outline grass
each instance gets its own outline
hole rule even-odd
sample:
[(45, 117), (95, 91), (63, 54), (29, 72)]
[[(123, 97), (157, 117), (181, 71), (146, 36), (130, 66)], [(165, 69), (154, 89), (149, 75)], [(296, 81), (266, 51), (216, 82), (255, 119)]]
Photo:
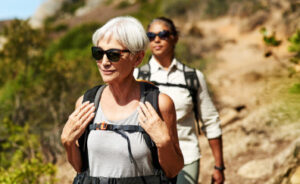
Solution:
[(300, 111), (299, 113), (300, 105), (300, 83), (296, 83), (299, 81), (299, 77), (289, 78), (285, 77), (287, 78), (282, 78), (271, 81), (270, 80), (271, 86), (264, 97), (271, 105), (271, 108), (268, 115), (271, 116), (273, 124), (277, 124), (280, 125), (292, 123), (297, 122), (299, 122), (300, 116)]

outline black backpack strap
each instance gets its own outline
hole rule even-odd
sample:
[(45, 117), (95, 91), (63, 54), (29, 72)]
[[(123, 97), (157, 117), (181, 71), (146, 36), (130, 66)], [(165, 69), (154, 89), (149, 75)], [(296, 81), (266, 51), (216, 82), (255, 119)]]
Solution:
[[(142, 134), (144, 135), (143, 136), (147, 145), (151, 152), (152, 160), (153, 165), (156, 170), (156, 173), (154, 174), (157, 174), (161, 176), (161, 183), (164, 184), (176, 184), (177, 178), (178, 177), (171, 178), (167, 178), (164, 173), (160, 165), (158, 155), (157, 148), (155, 144), (148, 134), (146, 132)], [(143, 82), (142, 87), (144, 87), (143, 93), (141, 101), (146, 102), (144, 101), (148, 101), (154, 108), (159, 115), (160, 115), (160, 113), (158, 103), (159, 91), (158, 87), (153, 85), (153, 84), (147, 82)]]
[(190, 68), (186, 66), (183, 63), (183, 71), (187, 87), (192, 98), (194, 115), (195, 116), (198, 132), (200, 135), (200, 131), (199, 120), (200, 120), (199, 115), (198, 105), (197, 94), (198, 90), (202, 90), (198, 88), (200, 88), (200, 83), (196, 73), (196, 71), (194, 68)]
[(149, 63), (146, 64), (142, 66), (143, 67), (138, 68), (138, 74), (137, 79), (141, 79), (145, 80), (150, 81), (150, 77), (151, 75), (150, 71), (150, 67)]
[[(87, 127), (85, 131), (82, 135), (78, 140), (80, 152), (81, 152), (82, 162), (82, 167), (81, 172), (86, 171), (89, 167), (88, 162), (87, 143), (87, 138), (90, 131)], [(83, 97), (83, 99), (82, 103), (87, 102), (85, 101), (94, 102), (96, 110), (95, 110), (96, 112), (99, 105), (99, 102), (101, 94), (102, 93), (105, 86), (104, 85), (94, 86), (93, 88), (86, 91)], [(94, 121), (94, 117), (90, 122), (89, 124), (90, 124)]]
[[(159, 91), (158, 87), (146, 82), (142, 82), (142, 83), (141, 87), (144, 88), (140, 91), (144, 94), (140, 95), (142, 96), (141, 101), (144, 102), (148, 101), (154, 108), (158, 114), (159, 112), (158, 101)], [(150, 149), (153, 161), (153, 166), (154, 166), (156, 170), (161, 170), (161, 169), (158, 158), (157, 148), (155, 144), (147, 133), (146, 132), (142, 134), (149, 149)]]

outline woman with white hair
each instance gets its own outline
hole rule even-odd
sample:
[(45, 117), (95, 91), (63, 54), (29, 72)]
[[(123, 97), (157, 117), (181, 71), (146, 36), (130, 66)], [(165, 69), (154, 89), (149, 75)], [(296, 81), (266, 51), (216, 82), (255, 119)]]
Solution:
[(80, 183), (142, 183), (166, 183), (170, 182), (168, 178), (174, 178), (183, 166), (183, 157), (179, 145), (176, 126), (176, 114), (173, 102), (169, 96), (158, 92), (158, 88), (148, 83), (136, 81), (133, 75), (133, 71), (142, 61), (148, 43), (148, 39), (142, 25), (135, 18), (126, 16), (112, 19), (94, 33), (93, 40), (92, 54), (96, 61), (100, 73), (105, 84), (89, 90), (77, 100), (74, 112), (70, 116), (63, 129), (61, 139), (67, 153), (68, 160), (78, 174), (74, 181)]

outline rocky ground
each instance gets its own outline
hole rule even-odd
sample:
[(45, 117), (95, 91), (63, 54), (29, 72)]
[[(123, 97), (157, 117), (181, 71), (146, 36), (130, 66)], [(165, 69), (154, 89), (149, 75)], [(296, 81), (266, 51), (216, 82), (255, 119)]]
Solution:
[[(299, 156), (298, 152), (300, 144), (300, 120), (286, 118), (286, 122), (277, 122), (276, 118), (283, 116), (290, 116), (288, 110), (278, 110), (288, 105), (277, 96), (283, 89), (282, 81), (292, 83), (294, 79), (289, 78), (284, 65), (289, 65), (288, 60), (290, 56), (286, 49), (288, 43), (284, 42), (280, 47), (275, 49), (273, 57), (265, 58), (264, 54), (268, 48), (265, 47), (262, 41), (262, 36), (259, 32), (259, 27), (246, 33), (241, 32), (241, 27), (243, 20), (226, 17), (213, 21), (207, 21), (197, 22), (196, 25), (203, 34), (203, 42), (207, 41), (204, 37), (217, 37), (218, 42), (222, 43), (221, 48), (215, 49), (215, 61), (207, 67), (205, 72), (208, 82), (213, 90), (213, 94), (219, 109), (221, 116), (223, 131), (224, 156), (227, 169), (225, 170), (227, 184), (246, 183), (244, 184), (287, 183), (295, 183), (297, 176), (299, 179), (299, 174), (294, 174), (299, 163)], [(199, 184), (209, 184), (214, 162), (207, 141), (202, 134), (199, 138), (203, 156), (201, 163), (201, 171)], [(276, 116), (272, 116), (271, 111), (276, 112)], [(294, 103), (299, 103), (299, 100), (295, 99)], [(216, 43), (206, 42), (213, 45)]]

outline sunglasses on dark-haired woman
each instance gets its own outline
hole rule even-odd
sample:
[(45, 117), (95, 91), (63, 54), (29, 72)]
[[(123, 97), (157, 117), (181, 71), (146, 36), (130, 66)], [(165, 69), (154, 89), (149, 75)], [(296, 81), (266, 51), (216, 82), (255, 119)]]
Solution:
[(152, 41), (156, 38), (157, 35), (160, 39), (167, 39), (171, 34), (169, 31), (165, 30), (161, 31), (159, 33), (147, 32), (147, 36), (151, 42)]

